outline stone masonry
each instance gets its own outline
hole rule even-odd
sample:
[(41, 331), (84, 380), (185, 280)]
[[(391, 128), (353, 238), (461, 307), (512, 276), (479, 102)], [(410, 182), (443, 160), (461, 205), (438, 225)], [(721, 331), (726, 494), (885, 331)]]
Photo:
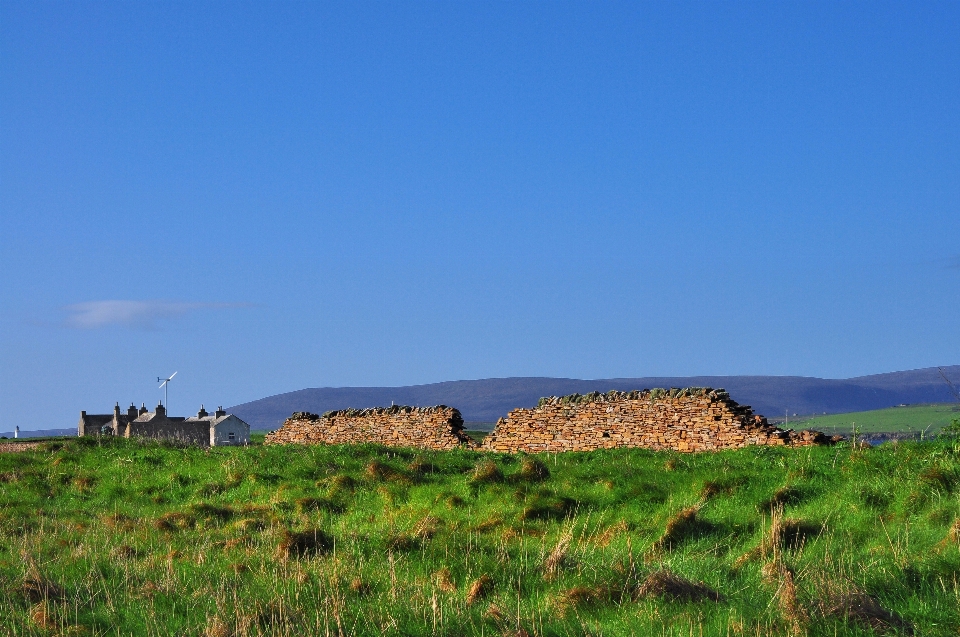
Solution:
[(394, 406), (387, 408), (351, 409), (328, 412), (321, 416), (303, 412), (295, 413), (277, 430), (266, 435), (265, 444), (322, 444), (373, 443), (398, 447), (412, 447), (443, 450), (459, 448), (476, 448), (476, 443), (463, 433), (463, 418), (457, 409), (441, 405), (433, 407)]
[(499, 420), (493, 432), (484, 439), (482, 449), (500, 452), (532, 452), (584, 451), (621, 447), (638, 447), (659, 450), (669, 449), (689, 452), (738, 448), (750, 445), (804, 446), (829, 443), (821, 432), (783, 430), (769, 424), (765, 418), (754, 414), (750, 407), (737, 404), (725, 391), (706, 388), (688, 388), (599, 393), (543, 398), (536, 408), (514, 410)]

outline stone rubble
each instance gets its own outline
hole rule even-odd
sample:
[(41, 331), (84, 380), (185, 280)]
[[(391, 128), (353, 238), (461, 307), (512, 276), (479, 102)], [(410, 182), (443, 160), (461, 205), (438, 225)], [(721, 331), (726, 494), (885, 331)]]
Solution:
[(769, 424), (765, 418), (754, 414), (750, 407), (737, 404), (725, 391), (707, 388), (667, 389), (658, 389), (633, 392), (612, 392), (541, 399), (539, 406), (532, 409), (515, 409), (499, 420), (493, 432), (483, 440), (482, 449), (500, 452), (544, 452), (577, 451), (629, 447), (690, 452), (738, 448), (750, 445), (803, 446), (829, 443), (821, 432), (783, 430)]
[(457, 409), (441, 405), (433, 407), (394, 406), (387, 408), (351, 409), (329, 412), (320, 416), (303, 412), (296, 412), (276, 431), (266, 435), (265, 444), (340, 444), (373, 443), (397, 447), (409, 447), (444, 450), (459, 448), (475, 448), (479, 446), (463, 432), (463, 418)]

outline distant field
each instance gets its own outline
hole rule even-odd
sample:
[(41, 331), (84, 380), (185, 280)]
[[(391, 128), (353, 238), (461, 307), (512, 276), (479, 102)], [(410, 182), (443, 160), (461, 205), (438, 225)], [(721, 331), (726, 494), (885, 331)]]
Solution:
[(867, 433), (878, 432), (923, 432), (934, 434), (954, 419), (960, 417), (960, 403), (936, 403), (934, 404), (920, 404), (869, 411), (819, 416), (805, 419), (791, 419), (788, 424), (791, 429), (810, 428), (832, 433), (850, 433), (855, 425), (858, 431)]

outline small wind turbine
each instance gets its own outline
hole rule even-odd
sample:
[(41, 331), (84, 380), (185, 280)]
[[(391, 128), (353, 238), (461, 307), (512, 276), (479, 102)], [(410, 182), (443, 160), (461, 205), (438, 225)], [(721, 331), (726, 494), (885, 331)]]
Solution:
[(157, 379), (158, 382), (163, 381), (159, 388), (164, 389), (164, 406), (168, 408), (168, 402), (167, 398), (168, 390), (168, 385), (169, 383), (177, 373), (176, 370), (169, 378), (163, 379), (159, 377)]

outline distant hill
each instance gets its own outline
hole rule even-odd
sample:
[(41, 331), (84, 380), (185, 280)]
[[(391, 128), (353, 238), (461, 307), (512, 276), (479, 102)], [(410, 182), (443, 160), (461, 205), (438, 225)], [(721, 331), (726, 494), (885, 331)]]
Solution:
[[(902, 404), (948, 402), (955, 400), (949, 388), (940, 377), (935, 367), (843, 379), (826, 379), (792, 376), (715, 376), (626, 378), (589, 380), (530, 377), (453, 381), (405, 387), (357, 387), (304, 389), (268, 397), (228, 408), (256, 429), (275, 429), (294, 411), (321, 413), (334, 409), (385, 406), (392, 404), (423, 405), (444, 404), (458, 408), (467, 422), (494, 422), (514, 408), (535, 406), (539, 397), (596, 391), (629, 390), (659, 387), (707, 386), (726, 389), (738, 403), (751, 405), (756, 412), (771, 417), (781, 416), (786, 412), (803, 415), (843, 413), (879, 409)], [(960, 364), (943, 368), (948, 377), (960, 387)]]
[[(32, 430), (30, 431), (21, 430), (19, 433), (19, 438), (30, 438), (51, 437), (77, 435), (77, 427), (63, 429)], [(14, 431), (8, 432), (0, 432), (0, 437), (5, 437), (9, 439), (14, 439)]]

